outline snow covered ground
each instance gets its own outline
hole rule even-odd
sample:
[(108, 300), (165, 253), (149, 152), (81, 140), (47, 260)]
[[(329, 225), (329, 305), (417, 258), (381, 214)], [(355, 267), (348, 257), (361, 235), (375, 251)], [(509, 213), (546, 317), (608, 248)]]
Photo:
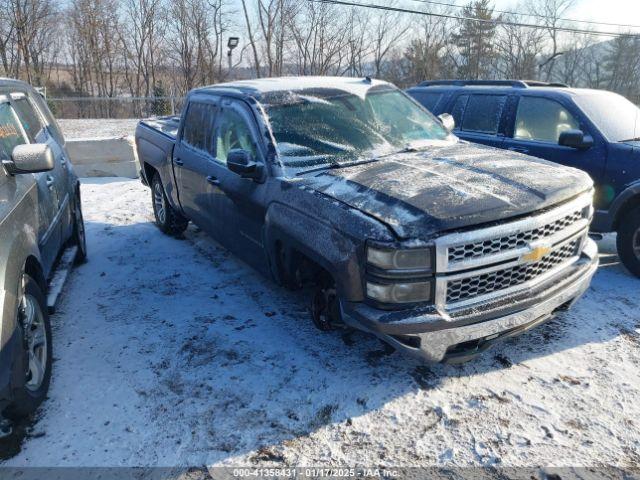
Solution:
[(66, 139), (96, 138), (113, 137), (121, 137), (130, 135), (134, 135), (137, 124), (139, 119), (59, 119), (58, 122)]
[(377, 340), (361, 333), (318, 333), (309, 321), (305, 298), (274, 286), (191, 226), (183, 241), (164, 236), (153, 226), (149, 191), (138, 182), (115, 179), (84, 180), (83, 197), (89, 244), (89, 262), (73, 272), (54, 320), (55, 361), (50, 395), (22, 446), (22, 451), (4, 465), (19, 466), (274, 465), (451, 466), (588, 466), (613, 465), (628, 468), (640, 465), (640, 283), (619, 265), (611, 237), (600, 243), (603, 264), (586, 296), (569, 312), (542, 327), (503, 344), (464, 366), (422, 365), (387, 350)]

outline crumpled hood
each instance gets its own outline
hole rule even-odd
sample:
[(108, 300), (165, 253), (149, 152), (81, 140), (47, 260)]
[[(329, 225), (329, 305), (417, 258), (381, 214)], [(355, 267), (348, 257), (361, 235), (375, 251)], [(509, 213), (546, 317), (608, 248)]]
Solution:
[(592, 188), (593, 183), (588, 175), (581, 171), (513, 152), (461, 142), (452, 145), (433, 147), (424, 151), (394, 155), (371, 163), (345, 168), (309, 173), (302, 182), (306, 186), (342, 202), (371, 216), (388, 225), (398, 237), (427, 239), (445, 231), (501, 220), (530, 213), (560, 203)]

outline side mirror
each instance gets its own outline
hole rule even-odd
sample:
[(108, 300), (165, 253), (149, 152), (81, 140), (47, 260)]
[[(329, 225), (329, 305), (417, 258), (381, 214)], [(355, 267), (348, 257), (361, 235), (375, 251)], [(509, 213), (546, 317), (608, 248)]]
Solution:
[(228, 169), (244, 178), (249, 178), (256, 179), (261, 177), (262, 173), (261, 168), (253, 158), (250, 152), (240, 149), (233, 149), (228, 152), (227, 159), (227, 165)]
[(54, 168), (54, 156), (52, 151), (48, 145), (42, 144), (26, 144), (16, 146), (13, 151), (11, 160), (4, 160), (3, 163), (8, 173), (13, 175), (17, 174), (34, 173), (49, 171)]
[(590, 148), (593, 146), (594, 142), (592, 137), (588, 135), (585, 135), (583, 131), (579, 130), (568, 130), (561, 133), (559, 139), (559, 145), (581, 150), (585, 150)]
[(447, 113), (444, 113), (440, 115), (439, 114), (438, 118), (442, 124), (445, 129), (450, 133), (455, 129), (455, 120), (453, 116)]

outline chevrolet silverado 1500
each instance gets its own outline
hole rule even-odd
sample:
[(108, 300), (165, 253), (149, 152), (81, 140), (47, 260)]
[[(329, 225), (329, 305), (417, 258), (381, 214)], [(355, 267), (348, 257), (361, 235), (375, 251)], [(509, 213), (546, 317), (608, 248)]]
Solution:
[(313, 322), (324, 331), (343, 324), (373, 333), (396, 348), (428, 361), (467, 360), (499, 339), (530, 329), (570, 306), (587, 288), (598, 264), (596, 244), (587, 235), (592, 216), (593, 183), (586, 173), (520, 154), (462, 142), (449, 131), (449, 118), (438, 119), (390, 83), (368, 79), (303, 77), (241, 81), (191, 90), (181, 117), (141, 121), (135, 134), (142, 181), (150, 186), (157, 227), (169, 234), (181, 234), (191, 220), (245, 261), (290, 288), (313, 286), (311, 309)]

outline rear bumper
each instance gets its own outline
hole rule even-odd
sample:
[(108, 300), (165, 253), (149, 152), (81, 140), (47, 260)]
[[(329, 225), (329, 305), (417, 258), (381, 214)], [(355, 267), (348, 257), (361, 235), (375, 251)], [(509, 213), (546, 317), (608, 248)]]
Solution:
[(481, 309), (473, 309), (452, 314), (445, 314), (435, 311), (403, 317), (378, 310), (361, 303), (343, 304), (343, 314), (345, 322), (353, 327), (373, 333), (399, 350), (423, 360), (434, 362), (455, 358), (472, 356), (487, 348), (498, 340), (521, 333), (550, 319), (556, 312), (567, 309), (586, 291), (598, 266), (597, 245), (589, 239), (580, 259), (565, 271), (560, 278), (555, 278), (517, 298), (503, 298)]

